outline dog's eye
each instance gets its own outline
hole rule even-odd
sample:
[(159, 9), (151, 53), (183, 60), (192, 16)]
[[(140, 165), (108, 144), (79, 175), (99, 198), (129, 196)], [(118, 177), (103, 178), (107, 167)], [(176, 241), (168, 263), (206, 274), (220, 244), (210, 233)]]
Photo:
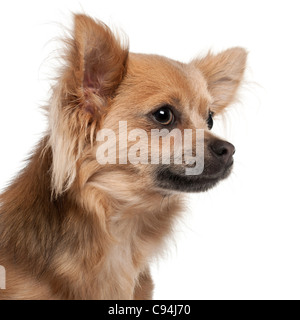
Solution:
[(169, 107), (165, 106), (153, 113), (153, 115), (154, 119), (161, 124), (165, 125), (169, 125), (173, 123), (174, 121), (174, 115), (172, 111), (171, 111)]
[(214, 113), (211, 111), (210, 110), (209, 115), (207, 119), (207, 125), (209, 130), (211, 130), (213, 126), (213, 117)]

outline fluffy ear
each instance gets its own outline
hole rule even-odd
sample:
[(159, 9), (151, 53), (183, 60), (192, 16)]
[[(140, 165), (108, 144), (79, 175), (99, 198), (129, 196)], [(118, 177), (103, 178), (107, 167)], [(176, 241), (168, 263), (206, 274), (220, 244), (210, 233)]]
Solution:
[(94, 95), (100, 97), (103, 102), (112, 96), (114, 92), (121, 82), (126, 70), (127, 59), (128, 55), (128, 47), (123, 47), (118, 39), (105, 24), (84, 15), (75, 15), (75, 23), (73, 43), (69, 51), (67, 59), (69, 62), (70, 71), (75, 83), (70, 82), (65, 84), (71, 84), (76, 87), (71, 87), (69, 91), (75, 91), (80, 98), (85, 110), (91, 113), (97, 113), (99, 106), (94, 104), (99, 102)]
[(243, 48), (235, 47), (237, 48), (231, 48), (216, 55), (208, 54), (205, 58), (193, 60), (191, 63), (195, 65), (203, 74), (207, 81), (208, 89), (214, 100), (212, 108), (216, 113), (220, 112), (234, 100), (238, 88), (243, 77), (246, 65), (247, 53)]
[(72, 38), (66, 41), (67, 46), (65, 54), (63, 71), (53, 91), (53, 95), (49, 111), (50, 136), (49, 143), (53, 151), (52, 185), (54, 193), (59, 194), (70, 187), (76, 177), (76, 164), (86, 146), (94, 140), (102, 115), (113, 97), (126, 72), (128, 52), (128, 47), (123, 47), (119, 40), (106, 25), (84, 15), (74, 15), (74, 29)]

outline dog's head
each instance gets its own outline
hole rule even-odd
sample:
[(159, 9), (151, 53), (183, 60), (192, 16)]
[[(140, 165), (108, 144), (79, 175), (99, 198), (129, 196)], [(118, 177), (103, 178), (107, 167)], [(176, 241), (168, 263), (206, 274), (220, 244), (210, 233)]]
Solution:
[(50, 120), (50, 143), (53, 153), (53, 189), (58, 194), (75, 184), (80, 187), (90, 184), (111, 192), (117, 192), (121, 187), (138, 192), (142, 189), (165, 194), (175, 191), (194, 192), (207, 190), (229, 175), (233, 164), (234, 146), (211, 133), (215, 116), (223, 112), (234, 99), (243, 76), (246, 62), (246, 51), (240, 48), (233, 48), (216, 55), (210, 54), (203, 58), (196, 59), (187, 64), (178, 62), (161, 56), (129, 53), (128, 49), (104, 24), (82, 15), (76, 15), (73, 39), (69, 40), (66, 55), (66, 64), (54, 92), (49, 112)]

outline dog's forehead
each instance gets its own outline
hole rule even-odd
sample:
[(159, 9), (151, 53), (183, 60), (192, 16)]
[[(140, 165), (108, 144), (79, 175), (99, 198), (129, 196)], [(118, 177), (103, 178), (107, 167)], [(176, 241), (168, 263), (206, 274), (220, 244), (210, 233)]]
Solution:
[(207, 86), (207, 82), (204, 77), (200, 70), (195, 67), (195, 66), (190, 64), (186, 64), (185, 67), (185, 71), (187, 74), (188, 79), (193, 93), (194, 93), (195, 99), (195, 104), (199, 103), (199, 107), (203, 106), (207, 106), (211, 104), (213, 101), (212, 97), (209, 92)]
[(134, 54), (129, 54), (128, 71), (128, 77), (135, 85), (137, 95), (140, 90), (146, 95), (151, 95), (168, 96), (174, 100), (179, 100), (182, 106), (200, 111), (202, 110), (206, 110), (208, 105), (212, 102), (212, 98), (209, 93), (207, 87), (207, 83), (200, 70), (193, 65), (183, 63), (161, 56), (156, 55)]

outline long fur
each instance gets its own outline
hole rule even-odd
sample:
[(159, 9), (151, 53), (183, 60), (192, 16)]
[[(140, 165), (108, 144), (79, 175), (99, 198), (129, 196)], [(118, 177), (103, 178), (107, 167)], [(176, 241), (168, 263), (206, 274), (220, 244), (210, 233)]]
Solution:
[(186, 65), (163, 57), (132, 54), (109, 29), (106, 25), (83, 15), (76, 15), (73, 37), (67, 40), (68, 48), (65, 54), (65, 65), (54, 88), (48, 111), (49, 121), (48, 133), (33, 152), (26, 167), (0, 197), (0, 264), (7, 268), (6, 290), (0, 290), (0, 299), (151, 299), (153, 290), (149, 267), (151, 260), (161, 249), (183, 207), (183, 194), (174, 192), (163, 192), (155, 186), (155, 178), (151, 166), (132, 165), (100, 166), (96, 159), (97, 142), (96, 137), (97, 131), (103, 127), (116, 129), (117, 122), (126, 119), (130, 130), (138, 125), (148, 131), (152, 128), (143, 118), (139, 118), (137, 110), (146, 113), (162, 103), (182, 101), (188, 115), (181, 129), (188, 127), (206, 126), (204, 117), (209, 104), (215, 113), (221, 112), (233, 99), (242, 77), (245, 66), (246, 54), (243, 49), (237, 48), (226, 51), (220, 55), (195, 60)]

